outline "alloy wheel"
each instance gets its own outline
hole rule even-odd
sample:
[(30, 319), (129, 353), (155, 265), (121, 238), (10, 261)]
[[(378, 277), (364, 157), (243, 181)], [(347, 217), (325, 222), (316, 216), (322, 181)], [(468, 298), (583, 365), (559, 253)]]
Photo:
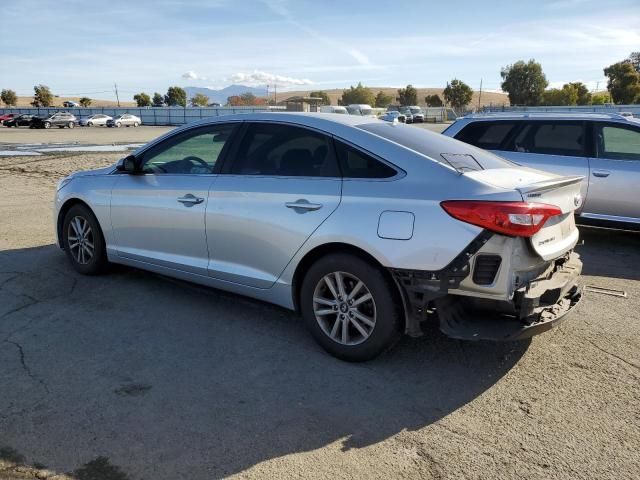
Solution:
[(93, 232), (89, 223), (86, 219), (80, 216), (76, 216), (69, 222), (67, 239), (70, 252), (77, 263), (84, 265), (88, 264), (93, 258), (95, 249)]
[(376, 306), (373, 296), (364, 282), (352, 274), (345, 272), (333, 272), (324, 276), (318, 283), (314, 291), (313, 300), (313, 308), (315, 317), (323, 332), (334, 341), (343, 345), (357, 345), (367, 340), (373, 332), (376, 322)]

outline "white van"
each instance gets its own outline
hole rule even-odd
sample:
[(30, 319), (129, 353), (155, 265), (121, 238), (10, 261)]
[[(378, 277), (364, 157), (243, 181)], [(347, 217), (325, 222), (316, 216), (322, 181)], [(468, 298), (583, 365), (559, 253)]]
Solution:
[(348, 114), (375, 117), (375, 115), (371, 106), (367, 104), (351, 104), (347, 106)]
[(342, 106), (338, 106), (326, 105), (320, 107), (320, 112), (325, 113), (347, 114), (349, 113), (346, 107)]

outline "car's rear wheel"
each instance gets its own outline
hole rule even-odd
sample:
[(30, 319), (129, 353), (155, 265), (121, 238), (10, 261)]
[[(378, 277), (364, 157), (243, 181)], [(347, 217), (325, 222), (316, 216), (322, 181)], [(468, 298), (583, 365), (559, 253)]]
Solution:
[(108, 263), (107, 258), (104, 238), (98, 222), (94, 215), (89, 208), (83, 205), (75, 205), (69, 209), (64, 218), (62, 233), (62, 240), (65, 251), (73, 266), (78, 272), (87, 275), (98, 274), (105, 270)]
[(136, 127), (140, 126), (139, 125), (139, 123), (138, 122), (134, 122), (133, 126)]
[(87, 122), (87, 126), (90, 127), (94, 126), (93, 125), (93, 122)]
[(356, 256), (347, 254), (332, 254), (322, 258), (312, 265), (304, 277), (300, 294), (300, 304), (305, 322), (314, 337), (326, 351), (339, 358), (348, 361), (366, 361), (375, 357), (393, 345), (400, 335), (400, 322), (401, 314), (395, 293), (396, 287), (389, 281), (380, 268)]

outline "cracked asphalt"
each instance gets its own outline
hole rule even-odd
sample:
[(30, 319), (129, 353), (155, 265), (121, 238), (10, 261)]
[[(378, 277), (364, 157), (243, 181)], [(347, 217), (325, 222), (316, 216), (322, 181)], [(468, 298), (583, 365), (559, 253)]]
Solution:
[[(334, 360), (319, 349), (293, 313), (263, 303), (118, 266), (102, 277), (83, 277), (75, 273), (54, 243), (51, 204), (56, 181), (71, 171), (107, 165), (117, 160), (119, 153), (0, 158), (0, 478), (111, 479), (307, 478), (544, 479), (636, 479), (640, 470), (640, 234), (582, 228), (583, 283), (627, 292), (627, 299), (588, 292), (572, 317), (556, 329), (524, 343), (467, 343), (448, 339), (428, 324), (421, 339), (404, 339), (395, 349), (370, 363), (353, 365)], [(39, 131), (30, 131), (29, 142), (37, 142)]]

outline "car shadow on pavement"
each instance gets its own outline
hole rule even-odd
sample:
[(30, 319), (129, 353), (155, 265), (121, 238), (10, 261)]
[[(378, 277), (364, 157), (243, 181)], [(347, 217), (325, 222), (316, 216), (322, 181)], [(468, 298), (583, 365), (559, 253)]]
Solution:
[(0, 397), (0, 445), (17, 449), (29, 462), (43, 464), (59, 471), (70, 471), (97, 457), (106, 457), (134, 478), (216, 478), (240, 472), (267, 460), (299, 452), (307, 452), (338, 442), (343, 450), (363, 448), (405, 431), (426, 427), (475, 399), (499, 381), (525, 353), (530, 343), (466, 343), (448, 339), (429, 325), (423, 338), (402, 340), (393, 350), (366, 364), (350, 364), (334, 359), (319, 348), (293, 313), (258, 301), (173, 280), (134, 269), (115, 267), (109, 275), (85, 278), (75, 273), (58, 247), (50, 246), (0, 252), (0, 373), (3, 393)]
[(606, 277), (621, 279), (640, 280), (640, 232), (624, 231), (580, 226), (580, 239), (585, 242), (575, 249), (580, 253), (583, 263), (583, 275)]

